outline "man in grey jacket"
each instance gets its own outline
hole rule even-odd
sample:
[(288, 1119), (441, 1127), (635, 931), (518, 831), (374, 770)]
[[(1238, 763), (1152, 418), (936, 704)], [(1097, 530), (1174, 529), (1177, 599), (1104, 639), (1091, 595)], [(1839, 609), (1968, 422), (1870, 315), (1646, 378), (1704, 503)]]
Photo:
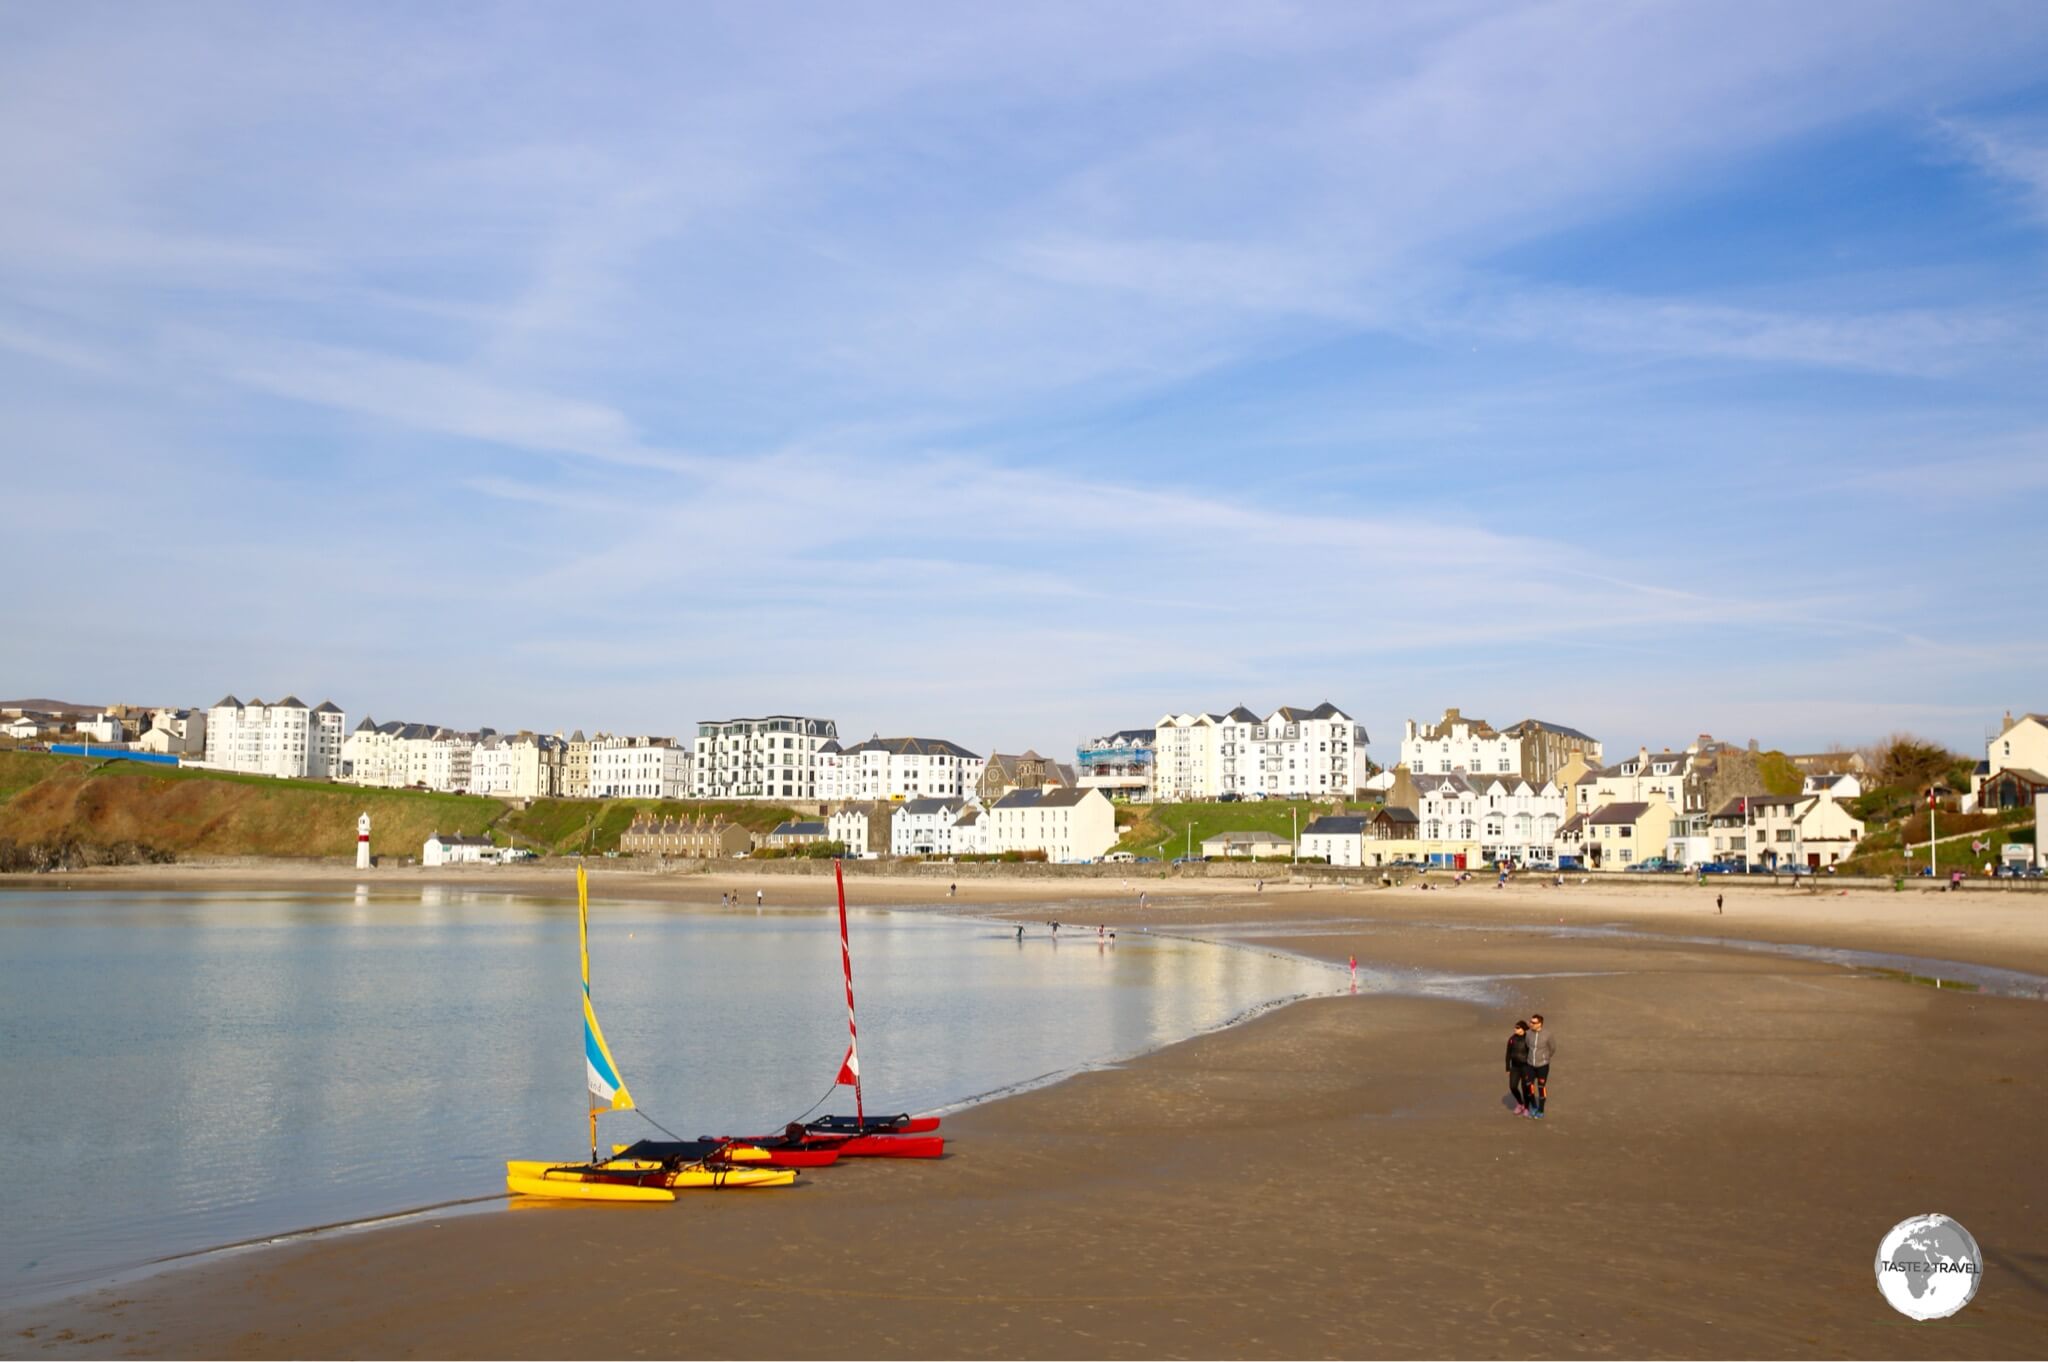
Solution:
[(1546, 1030), (1542, 1014), (1531, 1014), (1528, 1025), (1528, 1072), (1527, 1088), (1530, 1116), (1534, 1119), (1543, 1119), (1547, 1100), (1547, 1080), (1555, 1048), (1554, 1036)]

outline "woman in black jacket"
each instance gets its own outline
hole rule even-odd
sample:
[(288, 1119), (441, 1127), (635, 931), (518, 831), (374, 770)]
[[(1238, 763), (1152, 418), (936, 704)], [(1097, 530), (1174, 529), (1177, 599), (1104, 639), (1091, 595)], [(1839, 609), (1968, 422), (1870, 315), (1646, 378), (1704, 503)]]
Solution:
[(1527, 1025), (1525, 1021), (1517, 1020), (1506, 1046), (1506, 1065), (1510, 1094), (1518, 1116), (1527, 1114), (1529, 1099), (1527, 1083), (1529, 1050)]

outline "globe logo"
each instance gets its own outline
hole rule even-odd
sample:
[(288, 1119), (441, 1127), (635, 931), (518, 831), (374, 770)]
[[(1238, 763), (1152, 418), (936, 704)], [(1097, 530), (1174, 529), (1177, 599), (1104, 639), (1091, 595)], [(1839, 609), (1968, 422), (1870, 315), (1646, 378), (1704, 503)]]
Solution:
[(1914, 1320), (1925, 1321), (1949, 1317), (1970, 1303), (1982, 1278), (1983, 1261), (1976, 1241), (1962, 1225), (1945, 1215), (1931, 1214), (1904, 1219), (1882, 1238), (1876, 1259), (1876, 1275), (1880, 1292), (1895, 1309)]

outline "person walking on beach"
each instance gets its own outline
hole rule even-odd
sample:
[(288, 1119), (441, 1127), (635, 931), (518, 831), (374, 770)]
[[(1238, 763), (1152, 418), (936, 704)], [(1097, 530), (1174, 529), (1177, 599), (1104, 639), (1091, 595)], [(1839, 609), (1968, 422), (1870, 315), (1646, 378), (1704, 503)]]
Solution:
[(764, 902), (764, 891), (757, 887), (757, 908), (761, 907)]
[(948, 894), (949, 899), (954, 898), (957, 888), (957, 883), (949, 883)]
[(1716, 899), (1716, 903), (1717, 915), (1722, 915), (1724, 912), (1724, 894), (1717, 892)]
[(1355, 954), (1351, 954), (1348, 960), (1351, 989), (1355, 994), (1357, 987), (1357, 962)]
[(1539, 1120), (1544, 1118), (1547, 1101), (1547, 1082), (1555, 1048), (1554, 1038), (1545, 1031), (1545, 1022), (1542, 1014), (1532, 1014), (1528, 1021), (1528, 1063), (1526, 1093), (1530, 1117)]
[(1024, 939), (1024, 929), (1020, 923), (1016, 928), (1016, 938), (1017, 944), (1022, 944)]
[(1514, 1114), (1525, 1117), (1529, 1113), (1528, 1096), (1529, 1047), (1528, 1023), (1524, 1020), (1516, 1020), (1507, 1044), (1505, 1059), (1510, 1095), (1514, 1105)]

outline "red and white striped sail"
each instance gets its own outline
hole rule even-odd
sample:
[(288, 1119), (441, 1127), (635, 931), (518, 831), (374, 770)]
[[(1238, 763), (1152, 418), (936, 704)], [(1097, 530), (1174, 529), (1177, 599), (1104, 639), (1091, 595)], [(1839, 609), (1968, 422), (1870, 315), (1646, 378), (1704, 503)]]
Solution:
[(855, 1089), (857, 1124), (864, 1121), (850, 950), (842, 863), (835, 859), (835, 882), (837, 890), (842, 959), (849, 1027), (849, 1045), (835, 1084), (851, 1086)]

